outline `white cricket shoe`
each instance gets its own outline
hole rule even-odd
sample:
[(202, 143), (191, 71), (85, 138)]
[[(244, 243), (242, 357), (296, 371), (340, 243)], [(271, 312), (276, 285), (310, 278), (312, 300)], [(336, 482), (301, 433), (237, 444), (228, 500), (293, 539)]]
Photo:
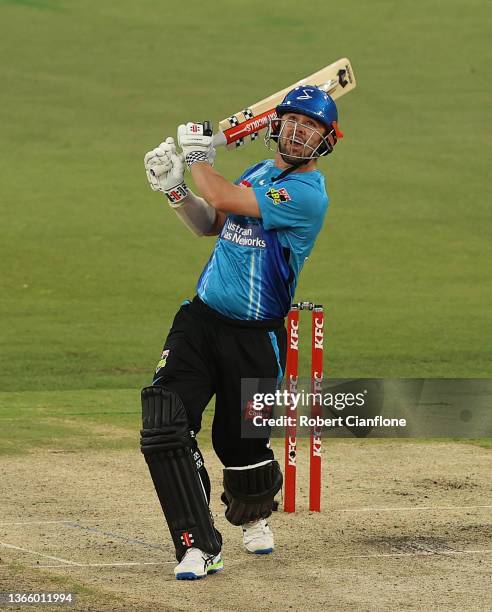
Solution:
[(243, 524), (242, 526), (243, 534), (243, 543), (247, 551), (256, 554), (268, 554), (274, 551), (274, 542), (273, 533), (265, 519), (260, 519), (260, 520)]
[(174, 573), (177, 580), (194, 580), (203, 578), (210, 574), (223, 570), (223, 562), (220, 554), (214, 555), (204, 552), (197, 548), (193, 548), (188, 549), (180, 563), (174, 569)]

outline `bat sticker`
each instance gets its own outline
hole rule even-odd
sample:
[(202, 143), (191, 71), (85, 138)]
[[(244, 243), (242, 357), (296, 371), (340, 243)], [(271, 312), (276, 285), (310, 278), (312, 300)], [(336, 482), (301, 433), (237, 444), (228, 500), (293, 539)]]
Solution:
[(348, 83), (347, 79), (345, 78), (347, 73), (348, 72), (344, 69), (342, 69), (338, 71), (338, 76), (340, 85), (341, 85), (343, 89)]

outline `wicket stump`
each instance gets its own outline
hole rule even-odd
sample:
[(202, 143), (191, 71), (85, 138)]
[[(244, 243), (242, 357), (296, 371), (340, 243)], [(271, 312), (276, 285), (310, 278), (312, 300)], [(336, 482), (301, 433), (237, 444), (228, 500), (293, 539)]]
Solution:
[[(320, 393), (323, 376), (323, 339), (324, 311), (323, 306), (309, 302), (300, 302), (292, 305), (288, 315), (287, 324), (287, 362), (286, 369), (288, 393), (297, 393), (299, 361), (299, 312), (303, 310), (310, 310), (312, 314), (311, 357), (311, 390), (313, 394)], [(296, 494), (297, 438), (296, 422), (297, 418), (296, 410), (291, 406), (287, 407), (287, 416), (293, 417), (292, 423), (286, 427), (285, 440), (284, 497), (284, 512), (295, 512)], [(309, 498), (309, 511), (320, 512), (321, 502), (321, 431), (313, 427), (310, 436), (310, 475)], [(313, 399), (312, 416), (316, 417), (321, 414), (321, 404)]]

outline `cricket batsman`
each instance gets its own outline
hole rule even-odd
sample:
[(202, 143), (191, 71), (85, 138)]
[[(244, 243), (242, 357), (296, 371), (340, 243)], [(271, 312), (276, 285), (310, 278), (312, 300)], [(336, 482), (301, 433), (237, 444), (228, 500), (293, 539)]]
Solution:
[[(215, 410), (212, 428), (212, 445), (223, 466), (223, 482), (226, 520), (242, 528), (243, 545), (249, 553), (266, 554), (274, 551), (273, 533), (266, 520), (271, 514), (275, 496), (282, 486), (282, 473), (269, 444), (268, 436), (252, 438), (241, 437), (242, 401), (241, 378), (282, 380), (286, 358), (286, 332), (283, 320), (290, 308), (300, 272), (322, 227), (328, 205), (324, 177), (317, 168), (318, 158), (331, 153), (339, 137), (337, 107), (330, 96), (314, 86), (301, 86), (290, 91), (276, 109), (277, 118), (270, 120), (264, 142), (275, 156), (251, 166), (232, 184), (212, 168), (215, 155), (210, 124), (189, 122), (178, 127), (177, 148), (171, 137), (145, 156), (144, 163), (151, 188), (166, 195), (173, 210), (196, 236), (219, 236), (197, 284), (196, 297), (183, 303), (175, 316), (151, 385), (142, 390), (142, 415), (141, 446), (174, 543), (178, 563), (174, 571), (177, 579), (198, 579), (223, 569), (221, 533), (216, 529), (209, 509), (210, 481), (196, 439), (204, 409), (215, 394)], [(184, 182), (185, 164), (189, 169), (201, 196), (194, 194)]]

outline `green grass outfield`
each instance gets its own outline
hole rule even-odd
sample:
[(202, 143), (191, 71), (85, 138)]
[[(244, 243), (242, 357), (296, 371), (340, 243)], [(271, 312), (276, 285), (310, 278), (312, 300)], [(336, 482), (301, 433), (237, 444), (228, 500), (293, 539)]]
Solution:
[[(355, 1), (334, 4), (316, 0), (301, 6), (293, 0), (267, 4), (258, 0), (204, 3), (193, 1), (0, 0), (0, 129), (2, 148), (0, 163), (0, 314), (1, 328), (0, 375), (2, 436), (17, 408), (28, 418), (67, 406), (81, 414), (74, 422), (92, 421), (91, 409), (108, 410), (101, 423), (128, 426), (138, 411), (138, 388), (148, 383), (174, 313), (182, 299), (192, 296), (197, 278), (213, 245), (212, 239), (195, 239), (177, 220), (162, 197), (149, 191), (143, 170), (142, 155), (187, 120), (220, 119), (343, 56), (351, 58), (359, 88), (339, 101), (340, 125), (346, 136), (332, 157), (321, 161), (331, 198), (327, 222), (301, 278), (297, 297), (322, 302), (326, 308), (326, 371), (335, 377), (490, 377), (492, 373), (491, 324), (492, 213), (489, 200), (490, 120), (489, 37), (490, 3), (475, 0)], [(267, 152), (259, 142), (236, 152), (219, 151), (216, 167), (231, 180)], [(74, 424), (45, 420), (45, 434), (69, 440)], [(300, 365), (307, 370), (307, 354)]]

